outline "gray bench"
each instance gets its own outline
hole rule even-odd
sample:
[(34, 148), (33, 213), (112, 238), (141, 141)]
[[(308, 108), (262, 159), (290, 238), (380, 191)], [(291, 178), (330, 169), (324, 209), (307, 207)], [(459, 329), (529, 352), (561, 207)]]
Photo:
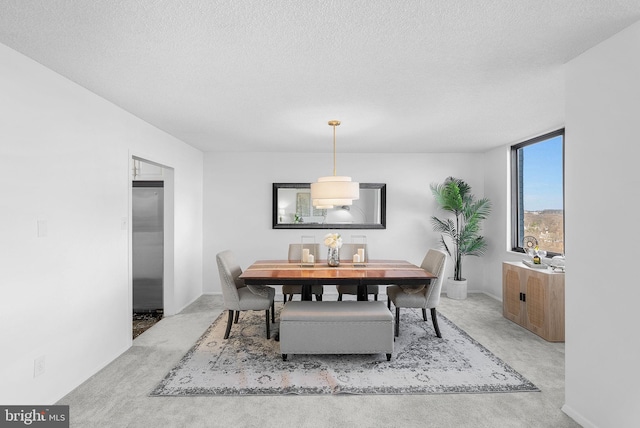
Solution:
[(372, 354), (385, 353), (389, 361), (393, 352), (394, 338), (394, 329), (393, 316), (383, 302), (342, 301), (338, 302), (332, 301), (293, 301), (285, 304), (280, 316), (280, 347), (283, 360), (287, 359), (287, 354)]

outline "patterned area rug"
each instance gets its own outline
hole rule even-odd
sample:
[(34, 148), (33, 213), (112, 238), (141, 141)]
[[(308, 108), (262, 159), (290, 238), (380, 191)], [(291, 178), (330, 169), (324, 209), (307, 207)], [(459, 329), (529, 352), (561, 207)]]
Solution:
[(132, 323), (133, 329), (133, 339), (137, 338), (141, 334), (150, 328), (163, 318), (163, 311), (155, 311), (148, 313), (133, 313), (133, 319)]
[[(420, 310), (403, 309), (402, 313), (400, 337), (396, 338), (392, 360), (388, 362), (385, 355), (289, 355), (287, 362), (282, 361), (278, 341), (265, 339), (264, 312), (247, 311), (242, 313), (238, 324), (233, 325), (229, 339), (223, 340), (227, 316), (226, 311), (213, 323), (192, 348), (168, 374), (150, 395), (155, 396), (241, 395), (273, 395), (292, 394), (309, 395), (332, 394), (421, 394), (444, 393), (477, 393), (539, 391), (537, 387), (497, 357), (442, 315), (438, 315), (442, 339), (436, 338), (431, 320), (424, 322)], [(279, 331), (277, 323), (272, 328), (272, 336)]]

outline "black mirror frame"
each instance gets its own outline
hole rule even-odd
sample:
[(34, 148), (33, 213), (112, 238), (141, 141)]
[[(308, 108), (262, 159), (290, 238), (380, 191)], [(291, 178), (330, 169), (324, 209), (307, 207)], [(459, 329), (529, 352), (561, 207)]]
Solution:
[(272, 228), (275, 229), (386, 229), (386, 183), (360, 183), (360, 189), (376, 189), (380, 190), (380, 223), (339, 224), (331, 223), (325, 223), (321, 224), (315, 223), (294, 223), (278, 224), (278, 189), (283, 188), (306, 189), (310, 189), (310, 183), (273, 183), (272, 190)]

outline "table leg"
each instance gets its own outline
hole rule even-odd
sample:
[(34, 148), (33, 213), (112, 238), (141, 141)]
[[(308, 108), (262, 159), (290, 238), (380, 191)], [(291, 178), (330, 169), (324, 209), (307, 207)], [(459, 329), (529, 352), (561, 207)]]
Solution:
[(301, 300), (304, 301), (311, 301), (312, 299), (312, 285), (310, 284), (303, 284), (301, 287)]
[(358, 284), (357, 289), (357, 300), (360, 301), (368, 301), (367, 286), (368, 285)]

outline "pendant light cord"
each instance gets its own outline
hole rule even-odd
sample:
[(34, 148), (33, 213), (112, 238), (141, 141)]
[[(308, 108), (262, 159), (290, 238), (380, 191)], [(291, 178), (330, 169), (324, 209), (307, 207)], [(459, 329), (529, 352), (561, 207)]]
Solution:
[(338, 126), (334, 124), (333, 127), (333, 149), (334, 165), (333, 174), (334, 176), (338, 175), (336, 173), (336, 126)]
[(336, 170), (337, 172), (336, 165), (337, 161), (335, 160), (337, 159), (336, 152), (336, 126), (340, 125), (341, 122), (337, 120), (332, 120), (328, 122), (328, 124), (333, 127), (333, 161), (334, 167), (333, 172), (333, 176), (337, 175)]

